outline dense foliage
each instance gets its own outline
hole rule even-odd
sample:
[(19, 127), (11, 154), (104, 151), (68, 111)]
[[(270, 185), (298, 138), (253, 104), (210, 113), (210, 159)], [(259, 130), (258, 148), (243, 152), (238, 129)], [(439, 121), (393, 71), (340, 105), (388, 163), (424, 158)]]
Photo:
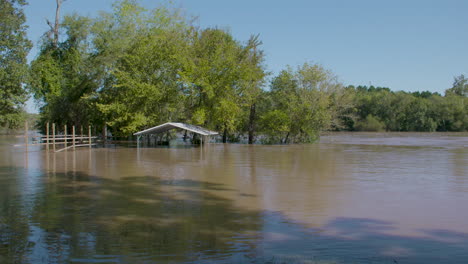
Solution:
[(354, 94), (355, 119), (347, 122), (347, 130), (376, 131), (425, 131), (429, 132), (436, 131), (468, 131), (468, 104), (466, 104), (468, 87), (465, 76), (456, 77), (452, 88), (446, 90), (445, 97), (437, 93), (425, 92), (392, 92), (389, 88), (360, 86), (356, 87), (352, 86), (345, 88)]
[(31, 47), (31, 43), (26, 37), (25, 17), (21, 7), (26, 4), (26, 0), (0, 0), (0, 127), (9, 127), (13, 128), (18, 126), (25, 117), (23, 106), (27, 98), (27, 94), (23, 86), (24, 80), (27, 73), (27, 68), (26, 57)]
[(265, 71), (264, 56), (258, 36), (253, 35), (245, 42), (237, 41), (229, 31), (216, 28), (200, 28), (193, 25), (191, 19), (173, 8), (161, 6), (153, 10), (148, 10), (140, 6), (136, 0), (121, 0), (114, 3), (114, 10), (110, 13), (102, 13), (96, 18), (85, 17), (76, 14), (65, 16), (59, 26), (59, 38), (47, 31), (44, 35), (38, 56), (31, 62), (28, 86), (41, 106), (40, 128), (47, 122), (54, 122), (58, 124), (108, 126), (114, 135), (128, 135), (139, 130), (167, 122), (185, 122), (206, 127), (221, 132), (223, 142), (246, 140), (250, 143), (257, 141), (268, 143), (293, 143), (314, 141), (322, 130), (405, 131), (468, 131), (468, 105), (465, 101), (468, 93), (468, 83), (463, 75), (456, 77), (452, 88), (448, 89), (444, 95), (427, 92), (394, 92), (387, 88), (359, 86), (343, 86), (332, 72), (319, 65), (306, 63), (296, 68), (288, 67), (274, 76)]

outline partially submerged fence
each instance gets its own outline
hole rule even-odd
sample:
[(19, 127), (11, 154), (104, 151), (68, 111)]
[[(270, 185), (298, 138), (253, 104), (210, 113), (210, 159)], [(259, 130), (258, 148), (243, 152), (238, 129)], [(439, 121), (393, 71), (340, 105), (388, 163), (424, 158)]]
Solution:
[[(63, 131), (59, 132), (59, 130), (55, 123), (49, 124), (47, 122), (45, 130), (45, 135), (36, 136), (32, 136), (34, 142), (29, 144), (28, 125), (26, 121), (25, 128), (25, 146), (30, 146), (45, 145), (48, 152), (51, 148), (55, 152), (59, 152), (70, 149), (74, 149), (78, 147), (91, 147), (97, 144), (98, 136), (92, 136), (92, 127), (88, 125), (88, 130), (85, 134), (82, 126), (79, 134), (76, 133), (76, 127), (72, 125), (72, 133), (68, 135), (67, 125), (64, 125)], [(34, 143), (35, 140), (38, 143)], [(21, 145), (15, 145), (20, 147)]]

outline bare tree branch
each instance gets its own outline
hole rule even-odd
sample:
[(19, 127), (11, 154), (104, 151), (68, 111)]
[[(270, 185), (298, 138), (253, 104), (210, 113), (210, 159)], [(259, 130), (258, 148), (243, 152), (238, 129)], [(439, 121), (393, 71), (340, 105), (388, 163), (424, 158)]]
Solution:
[(64, 0), (56, 0), (56, 7), (55, 24), (53, 28), (54, 38), (53, 42), (55, 47), (56, 46), (57, 47), (59, 35), (59, 26), (60, 12), (61, 4), (62, 4)]

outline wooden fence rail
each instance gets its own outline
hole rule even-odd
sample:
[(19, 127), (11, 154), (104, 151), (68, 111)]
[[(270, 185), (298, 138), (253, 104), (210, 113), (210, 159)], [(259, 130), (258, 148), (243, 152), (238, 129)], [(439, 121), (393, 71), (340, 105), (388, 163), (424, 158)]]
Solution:
[[(45, 145), (48, 152), (51, 144), (54, 152), (59, 152), (70, 149), (74, 149), (77, 147), (90, 147), (97, 144), (96, 142), (99, 137), (95, 136), (92, 136), (92, 131), (91, 126), (88, 126), (88, 133), (86, 136), (83, 132), (83, 127), (81, 127), (81, 134), (76, 134), (75, 126), (72, 126), (72, 133), (67, 135), (67, 127), (65, 124), (64, 127), (63, 134), (57, 134), (56, 126), (55, 123), (52, 123), (52, 133), (50, 136), (50, 125), (48, 122), (46, 125), (46, 135), (35, 136), (31, 136), (31, 138), (36, 139), (39, 143), (29, 143), (28, 140), (30, 138), (28, 135), (28, 125), (26, 121), (25, 126), (25, 144), (18, 144), (14, 146), (24, 146)], [(59, 149), (57, 148), (62, 147)]]

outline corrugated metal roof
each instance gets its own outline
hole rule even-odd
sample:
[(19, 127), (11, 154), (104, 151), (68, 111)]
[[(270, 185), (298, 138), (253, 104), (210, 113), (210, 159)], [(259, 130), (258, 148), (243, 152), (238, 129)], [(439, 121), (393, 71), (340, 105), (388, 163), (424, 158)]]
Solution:
[(205, 136), (216, 135), (218, 135), (218, 133), (213, 131), (208, 130), (201, 127), (187, 124), (183, 123), (176, 123), (170, 122), (161, 125), (146, 129), (147, 130), (140, 131), (136, 133), (133, 134), (136, 135), (142, 135), (147, 134), (160, 133), (173, 129), (181, 129), (185, 130)]

